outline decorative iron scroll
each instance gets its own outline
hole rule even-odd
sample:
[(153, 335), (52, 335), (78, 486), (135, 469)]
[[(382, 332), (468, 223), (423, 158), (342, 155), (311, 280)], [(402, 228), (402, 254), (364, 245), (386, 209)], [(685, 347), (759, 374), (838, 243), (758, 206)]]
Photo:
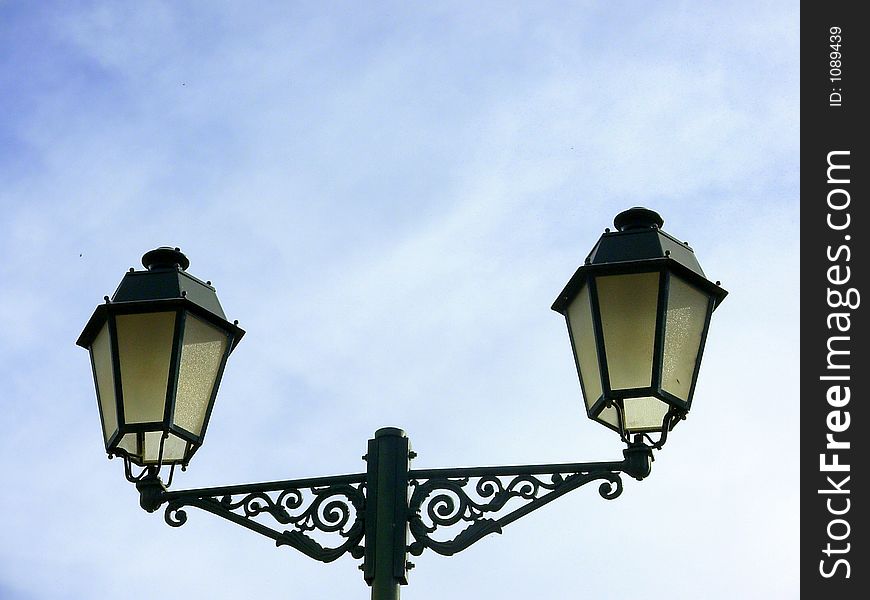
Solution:
[[(188, 521), (184, 506), (193, 506), (215, 514), (275, 540), (277, 546), (288, 545), (319, 561), (330, 562), (347, 552), (357, 559), (363, 556), (362, 540), (364, 533), (363, 515), (365, 502), (362, 483), (341, 483), (332, 485), (287, 487), (270, 490), (245, 491), (241, 485), (231, 488), (169, 493), (164, 518), (169, 526), (178, 527)], [(266, 514), (282, 525), (291, 525), (292, 529), (280, 531), (267, 526), (255, 518)], [(313, 531), (336, 536), (338, 544), (324, 546), (312, 536)]]
[[(566, 493), (592, 481), (601, 480), (598, 492), (604, 499), (614, 499), (622, 493), (623, 486), (620, 474), (609, 470), (564, 474), (474, 475), (472, 471), (466, 476), (432, 478), (424, 481), (412, 480), (411, 485), (414, 489), (409, 504), (410, 511), (409, 528), (414, 540), (407, 548), (412, 555), (420, 555), (427, 547), (440, 555), (450, 556), (465, 549), (488, 534), (501, 532), (506, 525)], [(438, 541), (430, 535), (441, 529), (461, 525), (464, 521), (470, 524), (449, 540)], [(514, 498), (527, 503), (498, 516)], [(473, 478), (477, 480), (473, 487), (468, 485)], [(493, 513), (493, 518), (486, 517), (486, 513)], [(508, 483), (502, 481), (512, 477)]]

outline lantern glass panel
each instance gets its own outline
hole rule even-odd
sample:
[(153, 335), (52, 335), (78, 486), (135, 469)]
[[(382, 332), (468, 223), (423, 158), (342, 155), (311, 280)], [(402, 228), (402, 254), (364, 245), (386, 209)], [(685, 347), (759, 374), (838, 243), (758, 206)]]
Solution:
[(617, 410), (615, 406), (610, 406), (602, 409), (597, 417), (600, 420), (610, 425), (615, 428), (619, 428), (618, 414)]
[(116, 446), (120, 449), (125, 451), (131, 455), (138, 455), (139, 451), (137, 445), (137, 433), (128, 433), (123, 436)]
[[(163, 444), (163, 454), (162, 461), (165, 463), (178, 462), (183, 459), (187, 445), (186, 441), (170, 433)], [(156, 464), (160, 458), (160, 443), (164, 433), (161, 431), (149, 431), (144, 434), (144, 449), (143, 462), (147, 464)]]
[(118, 424), (114, 374), (112, 367), (111, 348), (108, 322), (106, 322), (90, 347), (94, 369), (104, 433), (104, 439), (106, 444), (118, 428)]
[(661, 429), (664, 417), (670, 408), (668, 404), (654, 397), (642, 397), (640, 398), (628, 398), (624, 399), (625, 427), (626, 432), (657, 430)]
[(157, 312), (140, 314), (118, 315), (116, 319), (124, 411), (124, 422), (129, 423), (159, 422), (163, 420), (166, 400), (176, 316), (175, 312)]
[(708, 311), (709, 297), (677, 276), (671, 275), (669, 286), (665, 330), (662, 382), (662, 389), (685, 401), (689, 400), (695, 368), (702, 340), (704, 327)]
[(567, 316), (576, 358), (579, 365), (583, 393), (587, 408), (591, 408), (602, 394), (601, 380), (597, 347), (593, 326), (589, 287), (584, 285), (569, 307)]
[(596, 283), (610, 386), (614, 390), (648, 387), (651, 385), (659, 284), (659, 272), (602, 276), (596, 277)]
[(182, 346), (175, 409), (173, 420), (175, 424), (197, 436), (201, 436), (207, 409), (213, 393), (221, 363), (228, 345), (227, 334), (203, 320), (188, 313), (186, 317)]

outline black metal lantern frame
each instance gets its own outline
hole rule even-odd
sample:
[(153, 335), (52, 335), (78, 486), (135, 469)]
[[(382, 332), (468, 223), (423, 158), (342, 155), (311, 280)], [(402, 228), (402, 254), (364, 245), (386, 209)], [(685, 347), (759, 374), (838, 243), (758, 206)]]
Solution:
[[(141, 467), (186, 466), (203, 441), (227, 358), (245, 333), (235, 324), (227, 321), (210, 284), (199, 280), (182, 270), (190, 263), (179, 251), (163, 248), (145, 255), (143, 261), (148, 271), (130, 271), (123, 279), (112, 299), (97, 307), (76, 344), (89, 349), (106, 449), (110, 457), (119, 456), (123, 458), (128, 479), (136, 480), (131, 471), (131, 463)], [(122, 361), (126, 358), (120, 346), (119, 322), (125, 319), (158, 320), (171, 327), (171, 338), (162, 340), (170, 347), (154, 349), (164, 354), (166, 379), (160, 400), (162, 410), (153, 410), (150, 418), (129, 419), (131, 407), (125, 396), (131, 383)], [(186, 408), (179, 406), (178, 399), (185, 336), (205, 327), (220, 345), (221, 353), (212, 360), (213, 375), (200, 399), (201, 406), (194, 421), (187, 423), (178, 414)], [(150, 349), (138, 347), (140, 359)], [(127, 343), (135, 347), (139, 340), (131, 339)], [(167, 453), (167, 442), (174, 447)], [(172, 262), (165, 262), (167, 252)]]
[[(685, 418), (691, 406), (712, 313), (728, 293), (718, 285), (706, 279), (689, 245), (660, 230), (663, 220), (649, 209), (635, 208), (619, 214), (615, 220), (618, 231), (606, 231), (582, 266), (577, 270), (551, 307), (565, 316), (577, 371), (586, 403), (588, 417), (617, 432), (626, 443), (632, 434), (661, 433), (660, 439), (652, 443), (658, 448), (666, 442), (668, 432), (681, 420)], [(654, 322), (649, 379), (649, 385), (626, 387), (613, 386), (606, 345), (599, 282), (605, 277), (638, 276), (652, 275), (657, 281), (654, 315), (649, 315)], [(665, 384), (666, 362), (666, 329), (669, 305), (673, 300), (672, 290), (675, 285), (689, 286), (705, 297), (704, 311), (699, 320), (700, 332), (691, 369), (691, 379), (682, 398), (668, 390)], [(583, 291), (588, 297), (594, 353), (598, 363), (587, 370), (585, 379), (580, 346), (583, 340), (577, 339), (577, 324), (572, 322), (570, 307), (580, 296)], [(657, 400), (666, 405), (660, 422), (633, 426), (626, 419), (626, 403), (635, 400)], [(589, 394), (600, 387), (600, 394)]]

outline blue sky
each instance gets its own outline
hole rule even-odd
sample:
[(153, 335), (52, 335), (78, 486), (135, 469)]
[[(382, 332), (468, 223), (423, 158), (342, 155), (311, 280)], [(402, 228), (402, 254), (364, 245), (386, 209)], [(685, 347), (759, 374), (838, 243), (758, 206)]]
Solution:
[(146, 250), (162, 245), (179, 245), (191, 260), (190, 273), (214, 282), (227, 314), (248, 331), (227, 368), (205, 445), (172, 487), (182, 488), (362, 471), (365, 443), (378, 427), (405, 428), (418, 455), (416, 467), (619, 459), (619, 437), (585, 418), (564, 324), (548, 306), (616, 213), (633, 205), (649, 206), (663, 214), (666, 231), (691, 243), (708, 275), (732, 293), (715, 315), (692, 412), (659, 454), (650, 477), (610, 503), (589, 488), (574, 492), (452, 558), (422, 555), (402, 595), (411, 600), (457, 597), (724, 598), (792, 598), (798, 596), (798, 460), (792, 449), (798, 432), (799, 102), (797, 3), (483, 2), (396, 3), (254, 2), (79, 2), (0, 2), (0, 181), (0, 307), (7, 321), (0, 339), (0, 375), (5, 385), (0, 461), (6, 484), (0, 499), (0, 598), (47, 599), (197, 597), (365, 598), (369, 593), (352, 558), (323, 565), (210, 515), (191, 511), (188, 524), (177, 530), (141, 510), (119, 462), (105, 460), (87, 354), (73, 343), (93, 309)]

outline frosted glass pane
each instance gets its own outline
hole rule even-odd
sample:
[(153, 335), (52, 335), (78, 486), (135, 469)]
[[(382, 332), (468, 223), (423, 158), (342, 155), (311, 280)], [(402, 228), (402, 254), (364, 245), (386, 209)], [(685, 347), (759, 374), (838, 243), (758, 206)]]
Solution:
[(202, 434), (202, 427), (222, 359), (227, 347), (227, 336), (215, 327), (188, 313), (186, 319), (183, 340), (174, 418), (175, 424), (198, 436)]
[(665, 415), (669, 409), (669, 405), (659, 399), (651, 397), (645, 397), (641, 398), (628, 398), (624, 400), (626, 432), (651, 430), (653, 429), (660, 430)]
[[(170, 433), (164, 442), (163, 453), (163, 463), (169, 463), (175, 461), (180, 461), (183, 459), (186, 447), (186, 442), (182, 439)], [(162, 431), (145, 432), (144, 454), (143, 462), (150, 464), (156, 464), (159, 460), (160, 441), (163, 435)]]
[(133, 315), (120, 315), (116, 317), (117, 325), (123, 400), (125, 422), (130, 423), (159, 422), (163, 419), (170, 365), (175, 318), (175, 312), (161, 312)]
[(602, 390), (598, 356), (593, 327), (589, 289), (585, 284), (568, 308), (568, 321), (572, 336), (576, 357), (580, 366), (582, 385), (582, 390), (587, 408), (591, 407), (602, 394)]
[(659, 283), (659, 273), (601, 276), (596, 279), (607, 363), (611, 388), (615, 390), (645, 387), (651, 386), (653, 356)]
[(138, 456), (139, 454), (137, 443), (137, 433), (128, 433), (123, 436), (117, 445), (117, 447), (126, 451), (131, 455)]
[(609, 424), (615, 428), (619, 428), (618, 414), (617, 409), (613, 406), (602, 409), (597, 418), (602, 421)]
[(103, 423), (104, 439), (106, 443), (118, 428), (114, 374), (112, 367), (110, 337), (108, 331), (108, 321), (96, 337), (90, 347), (95, 373), (95, 377), (99, 403)]
[(662, 389), (685, 401), (688, 401), (708, 308), (708, 297), (697, 289), (676, 276), (672, 275), (670, 279), (665, 331), (663, 362)]

